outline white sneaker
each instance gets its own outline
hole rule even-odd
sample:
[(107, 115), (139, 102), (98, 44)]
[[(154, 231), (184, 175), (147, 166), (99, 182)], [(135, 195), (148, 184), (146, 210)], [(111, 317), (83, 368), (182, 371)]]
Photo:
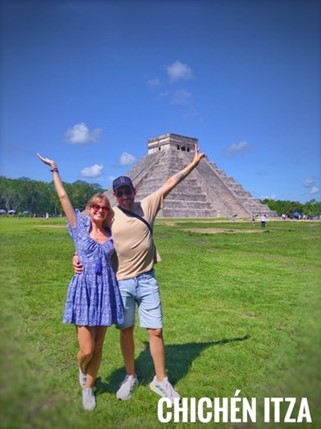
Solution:
[(156, 375), (153, 380), (149, 385), (152, 391), (163, 397), (171, 398), (172, 402), (174, 398), (180, 398), (180, 396), (177, 391), (176, 391), (168, 380), (166, 376), (161, 382), (156, 380)]
[(128, 375), (126, 375), (124, 380), (121, 384), (116, 394), (117, 399), (122, 400), (127, 400), (131, 398), (133, 390), (134, 390), (138, 383), (138, 380), (136, 376)]
[(86, 382), (86, 374), (83, 373), (80, 367), (79, 368), (79, 383), (82, 388), (85, 386)]
[(92, 388), (83, 388), (82, 395), (83, 406), (84, 410), (90, 411), (94, 409), (96, 407), (96, 403), (95, 396), (94, 396)]

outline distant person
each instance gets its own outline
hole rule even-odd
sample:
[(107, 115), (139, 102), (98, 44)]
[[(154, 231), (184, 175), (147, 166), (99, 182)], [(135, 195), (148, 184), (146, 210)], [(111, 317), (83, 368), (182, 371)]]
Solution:
[(266, 227), (267, 219), (267, 218), (265, 214), (263, 214), (260, 219), (261, 223), (261, 227), (264, 228)]
[[(165, 352), (163, 336), (163, 328), (162, 307), (159, 286), (154, 273), (154, 265), (157, 261), (157, 256), (152, 234), (152, 227), (156, 216), (163, 204), (164, 198), (186, 177), (191, 173), (205, 155), (200, 153), (196, 145), (193, 161), (179, 172), (171, 177), (156, 191), (139, 202), (135, 202), (136, 190), (130, 178), (126, 176), (117, 177), (113, 182), (113, 192), (118, 204), (114, 209), (114, 217), (112, 225), (112, 230), (118, 262), (117, 277), (124, 305), (125, 315), (125, 322), (119, 325), (120, 331), (120, 343), (125, 365), (126, 375), (115, 396), (120, 400), (126, 400), (131, 398), (132, 392), (138, 384), (134, 359), (135, 350), (134, 341), (135, 307), (138, 306), (140, 326), (147, 329), (151, 354), (155, 371), (155, 376), (150, 384), (150, 388), (160, 396), (172, 399), (180, 397), (167, 378), (165, 364)], [(81, 267), (74, 256), (73, 264), (76, 272), (81, 272)]]
[(54, 184), (68, 222), (69, 233), (74, 241), (78, 257), (84, 268), (82, 274), (74, 275), (69, 285), (63, 320), (66, 323), (75, 324), (79, 345), (79, 350), (77, 356), (79, 371), (79, 382), (82, 388), (83, 409), (92, 411), (96, 405), (96, 401), (93, 391), (94, 385), (102, 359), (102, 350), (107, 328), (113, 324), (120, 324), (124, 322), (123, 307), (116, 277), (110, 263), (114, 250), (114, 245), (109, 226), (113, 213), (109, 201), (104, 194), (95, 194), (87, 204), (88, 216), (82, 216), (79, 211), (74, 209), (64, 188), (55, 162), (38, 154), (40, 159), (51, 168)]

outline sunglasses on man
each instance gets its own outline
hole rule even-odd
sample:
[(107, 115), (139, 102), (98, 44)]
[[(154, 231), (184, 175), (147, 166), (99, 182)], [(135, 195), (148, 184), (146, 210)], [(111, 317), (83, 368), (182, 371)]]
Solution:
[(124, 195), (129, 196), (131, 196), (133, 192), (133, 189), (131, 188), (127, 188), (124, 190), (119, 190), (115, 192), (116, 196), (119, 198), (120, 198)]

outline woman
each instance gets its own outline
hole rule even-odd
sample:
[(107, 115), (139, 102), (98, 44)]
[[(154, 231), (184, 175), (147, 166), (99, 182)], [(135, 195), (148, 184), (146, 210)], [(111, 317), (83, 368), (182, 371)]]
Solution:
[(54, 161), (37, 154), (41, 161), (50, 166), (55, 187), (59, 198), (68, 221), (68, 227), (70, 234), (74, 241), (79, 260), (84, 266), (83, 273), (74, 275), (69, 285), (63, 320), (66, 323), (75, 324), (79, 345), (77, 357), (79, 369), (79, 381), (82, 388), (83, 409), (90, 410), (95, 409), (96, 403), (93, 388), (101, 362), (103, 344), (107, 328), (113, 324), (119, 324), (123, 322), (123, 307), (116, 278), (111, 266), (111, 258), (114, 251), (114, 246), (109, 226), (113, 213), (108, 199), (102, 194), (95, 194), (90, 200), (87, 205), (88, 216), (82, 216), (78, 209), (74, 209), (64, 188), (57, 166)]

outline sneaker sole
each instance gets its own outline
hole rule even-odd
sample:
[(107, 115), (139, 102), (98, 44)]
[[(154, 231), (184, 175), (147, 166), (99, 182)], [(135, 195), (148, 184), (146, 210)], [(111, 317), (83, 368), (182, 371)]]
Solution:
[(130, 395), (125, 398), (121, 398), (116, 395), (117, 400), (121, 401), (125, 401), (131, 399), (132, 395)]
[(166, 397), (170, 399), (173, 402), (174, 399), (177, 398), (180, 400), (181, 398), (180, 396), (176, 397), (169, 397), (161, 390), (156, 387), (153, 383), (152, 381), (149, 385), (150, 389), (155, 393), (162, 397)]
[(152, 381), (149, 385), (150, 389), (157, 394), (162, 397), (166, 397), (165, 396), (164, 392), (156, 387), (153, 383)]
[(85, 407), (83, 404), (83, 409), (86, 411), (92, 411), (96, 408), (96, 404), (89, 407)]
[(85, 410), (86, 411), (92, 411), (96, 408), (97, 404), (96, 402), (96, 398), (94, 398), (92, 403), (90, 404), (85, 404), (83, 400), (82, 402), (84, 411)]
[(138, 381), (136, 381), (136, 382), (131, 390), (131, 392), (125, 397), (119, 397), (118, 395), (118, 391), (116, 394), (116, 398), (121, 401), (125, 401), (131, 399), (132, 395), (132, 392), (136, 389), (138, 385)]

